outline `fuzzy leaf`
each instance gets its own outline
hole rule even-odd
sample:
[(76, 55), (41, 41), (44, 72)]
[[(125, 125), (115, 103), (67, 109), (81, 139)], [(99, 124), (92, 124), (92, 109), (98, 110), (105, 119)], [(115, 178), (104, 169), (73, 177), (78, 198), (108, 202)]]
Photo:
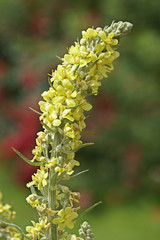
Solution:
[(50, 77), (48, 77), (48, 81), (49, 85), (53, 88), (52, 81), (51, 83)]
[(87, 170), (84, 170), (75, 174), (70, 177), (71, 178), (78, 176), (89, 171), (89, 169), (85, 169)]
[(44, 127), (49, 131), (53, 132), (53, 131), (50, 127), (46, 126), (48, 125), (46, 124), (42, 122), (41, 122)]
[(41, 113), (30, 107), (28, 108), (39, 115), (43, 115)]
[(84, 216), (94, 208), (98, 206), (98, 205), (102, 203), (102, 201), (100, 201), (96, 203), (91, 206), (85, 210), (78, 216), (76, 220), (78, 220)]
[(80, 103), (75, 106), (70, 108), (73, 110), (74, 110), (78, 107), (82, 105), (84, 103)]
[(12, 146), (12, 150), (20, 157), (26, 162), (31, 165), (35, 166), (39, 166), (43, 164), (42, 163), (36, 162), (31, 162), (31, 160), (27, 159), (24, 155), (14, 148)]

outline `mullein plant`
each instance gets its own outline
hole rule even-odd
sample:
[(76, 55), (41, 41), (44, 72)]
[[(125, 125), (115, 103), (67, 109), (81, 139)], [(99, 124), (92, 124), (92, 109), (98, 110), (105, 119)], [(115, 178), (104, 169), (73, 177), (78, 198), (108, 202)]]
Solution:
[[(119, 57), (119, 52), (116, 51), (120, 38), (128, 33), (132, 29), (132, 24), (128, 22), (123, 22), (119, 21), (103, 28), (90, 28), (82, 32), (82, 38), (69, 48), (67, 53), (62, 59), (62, 64), (58, 66), (56, 70), (52, 72), (48, 79), (50, 86), (49, 90), (42, 93), (43, 101), (39, 102), (41, 113), (34, 110), (39, 115), (43, 130), (37, 133), (36, 146), (32, 152), (34, 156), (30, 161), (14, 148), (13, 149), (20, 157), (28, 163), (40, 167), (32, 177), (32, 181), (26, 185), (31, 190), (31, 194), (27, 198), (27, 202), (38, 211), (39, 218), (38, 222), (32, 221), (32, 226), (26, 226), (26, 234), (17, 226), (9, 222), (7, 226), (7, 219), (1, 219), (1, 232), (8, 227), (14, 230), (15, 227), (15, 237), (5, 238), (15, 240), (19, 239), (46, 240), (93, 240), (94, 236), (90, 227), (87, 222), (82, 223), (78, 235), (68, 233), (66, 229), (73, 229), (76, 221), (99, 203), (92, 206), (79, 215), (79, 208), (80, 193), (76, 192), (72, 192), (67, 185), (67, 181), (73, 177), (85, 172), (85, 171), (74, 174), (74, 167), (81, 165), (75, 158), (75, 154), (79, 149), (93, 144), (91, 143), (83, 143), (81, 139), (81, 133), (86, 126), (85, 121), (86, 117), (84, 113), (90, 111), (92, 106), (87, 100), (88, 95), (98, 95), (98, 89), (101, 85), (101, 80), (107, 77), (109, 72), (113, 71), (113, 61)], [(16, 239), (16, 234), (20, 235)]]

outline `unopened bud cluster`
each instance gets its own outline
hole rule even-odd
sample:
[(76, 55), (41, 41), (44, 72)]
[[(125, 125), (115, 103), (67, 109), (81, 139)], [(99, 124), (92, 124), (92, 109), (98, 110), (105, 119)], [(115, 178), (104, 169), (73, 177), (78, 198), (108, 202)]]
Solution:
[(94, 234), (92, 232), (90, 225), (89, 226), (88, 222), (84, 221), (79, 230), (79, 235), (82, 239), (87, 240), (94, 240)]
[(116, 23), (114, 22), (113, 21), (110, 27), (105, 27), (104, 30), (107, 34), (111, 34), (109, 33), (113, 32), (115, 37), (120, 37), (118, 36), (122, 37), (124, 35), (128, 34), (131, 29), (132, 29), (133, 26), (134, 25), (129, 22), (124, 22), (120, 21)]

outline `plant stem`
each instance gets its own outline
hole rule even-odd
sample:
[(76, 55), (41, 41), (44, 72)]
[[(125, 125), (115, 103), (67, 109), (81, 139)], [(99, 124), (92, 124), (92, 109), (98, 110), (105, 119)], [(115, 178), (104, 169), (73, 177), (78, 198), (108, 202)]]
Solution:
[[(53, 173), (50, 169), (49, 176), (49, 180), (48, 195), (48, 204), (49, 208), (54, 209), (56, 209), (56, 180), (54, 185), (55, 186), (51, 186), (52, 182)], [(51, 222), (51, 217), (50, 219), (50, 225), (51, 223), (50, 232), (50, 240), (58, 240), (57, 235), (57, 226)], [(52, 187), (53, 187), (54, 190), (52, 190)]]
[[(52, 209), (52, 210), (56, 210), (56, 194), (57, 182), (56, 180), (57, 176), (54, 171), (50, 169), (49, 173), (49, 177), (48, 192), (48, 207)], [(52, 149), (51, 155), (51, 159), (53, 157), (56, 157), (56, 147), (60, 142), (60, 136), (58, 132), (56, 132), (54, 137)], [(50, 239), (48, 240), (58, 240), (57, 226), (51, 222), (52, 218), (50, 218), (50, 225), (51, 223), (50, 232)], [(54, 182), (53, 180), (54, 178)]]

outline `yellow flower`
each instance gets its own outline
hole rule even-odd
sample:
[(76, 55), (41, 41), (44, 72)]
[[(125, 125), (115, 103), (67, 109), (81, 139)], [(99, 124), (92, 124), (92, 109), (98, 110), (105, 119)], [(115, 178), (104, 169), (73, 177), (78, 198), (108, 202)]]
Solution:
[(67, 67), (67, 69), (63, 66), (62, 65), (58, 65), (57, 70), (52, 73), (52, 78), (50, 79), (53, 84), (54, 88), (56, 89), (58, 86), (59, 85), (58, 82), (64, 80), (64, 79), (68, 79), (68, 80), (72, 81), (76, 78), (76, 74), (75, 76), (73, 69), (68, 69)]
[(64, 172), (65, 172), (66, 169), (62, 167), (57, 166), (56, 168), (55, 166), (55, 172), (58, 173), (58, 177), (59, 176)]
[(73, 160), (70, 160), (68, 164), (67, 164), (65, 168), (66, 168), (67, 173), (70, 175), (74, 172), (73, 168), (75, 167), (73, 166), (78, 166), (81, 164), (77, 161), (72, 159)]
[(49, 159), (45, 166), (47, 168), (51, 168), (55, 167), (57, 162), (57, 158), (53, 157), (50, 159)]
[(44, 217), (38, 220), (40, 221), (37, 223), (33, 221), (31, 221), (33, 225), (34, 226), (28, 226), (26, 227), (26, 231), (28, 232), (27, 236), (32, 238), (35, 239), (39, 239), (40, 233), (49, 229), (50, 225), (49, 221), (48, 221), (47, 217)]
[(110, 45), (117, 45), (118, 44), (118, 40), (117, 39), (113, 39), (114, 35), (114, 34), (112, 31), (107, 37), (107, 34), (103, 31), (101, 31), (98, 33), (100, 37), (104, 42), (107, 46), (107, 44)]
[(73, 205), (74, 201), (75, 202), (79, 203), (80, 197), (80, 193), (78, 192), (71, 192), (70, 195), (70, 203), (72, 207)]
[(48, 184), (47, 180), (48, 176), (48, 172), (44, 172), (46, 171), (42, 168), (40, 169), (39, 169), (36, 171), (38, 172), (33, 175), (32, 176), (32, 181), (27, 184), (27, 187), (29, 187), (33, 185), (36, 185), (39, 191), (42, 187), (44, 187)]
[(62, 209), (58, 212), (58, 215), (59, 217), (53, 219), (52, 221), (54, 224), (58, 224), (59, 229), (61, 230), (65, 228), (66, 226), (71, 229), (74, 227), (74, 221), (78, 216), (78, 214), (77, 213), (73, 211), (71, 207), (66, 207), (68, 208)]
[(88, 28), (87, 31), (83, 31), (82, 34), (84, 39), (89, 40), (94, 39), (95, 38), (97, 34), (96, 30), (92, 29), (93, 28)]
[(75, 133), (73, 129), (73, 125), (68, 123), (66, 123), (64, 127), (64, 134), (68, 137), (73, 139), (74, 137), (75, 139)]
[(34, 194), (29, 195), (26, 199), (26, 200), (33, 208), (37, 206), (35, 205), (38, 205), (40, 203), (39, 200), (38, 200), (36, 195)]

